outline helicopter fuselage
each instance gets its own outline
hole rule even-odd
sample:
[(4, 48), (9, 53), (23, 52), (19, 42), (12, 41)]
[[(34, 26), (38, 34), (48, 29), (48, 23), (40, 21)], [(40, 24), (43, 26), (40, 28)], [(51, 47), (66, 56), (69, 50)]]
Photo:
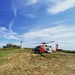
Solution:
[(48, 52), (52, 53), (52, 47), (51, 46), (45, 45), (44, 44), (42, 45), (37, 46), (34, 48), (34, 52), (37, 53), (48, 53)]

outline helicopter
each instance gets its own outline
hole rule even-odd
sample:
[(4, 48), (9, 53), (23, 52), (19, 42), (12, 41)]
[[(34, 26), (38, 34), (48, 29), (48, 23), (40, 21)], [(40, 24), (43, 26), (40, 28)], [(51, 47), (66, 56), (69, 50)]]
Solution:
[(34, 53), (50, 53), (58, 51), (62, 51), (62, 49), (59, 49), (59, 43), (66, 44), (64, 43), (68, 43), (69, 42), (65, 42), (63, 41), (64, 42), (59, 42), (55, 43), (55, 51), (52, 47), (52, 46), (47, 45), (48, 43), (52, 43), (56, 41), (52, 41), (48, 42), (36, 43), (34, 44), (41, 44), (37, 46), (33, 49)]
[(54, 52), (53, 48), (51, 48), (53, 47), (46, 44), (51, 43), (55, 42), (56, 41), (52, 41), (48, 42), (36, 43), (34, 44), (41, 44), (37, 46), (33, 49), (34, 53), (50, 53)]

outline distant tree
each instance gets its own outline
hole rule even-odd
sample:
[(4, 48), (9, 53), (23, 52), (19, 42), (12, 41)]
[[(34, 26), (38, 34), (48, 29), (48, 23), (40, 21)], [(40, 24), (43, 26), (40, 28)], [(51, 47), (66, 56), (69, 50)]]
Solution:
[(18, 46), (16, 45), (11, 46), (14, 48), (15, 48)]
[(5, 46), (3, 46), (3, 48), (8, 48)]
[(12, 45), (13, 44), (9, 43), (5, 46), (8, 48), (12, 48)]
[(14, 45), (11, 43), (7, 43), (5, 47), (4, 45), (3, 48), (18, 48), (19, 50), (20, 46)]

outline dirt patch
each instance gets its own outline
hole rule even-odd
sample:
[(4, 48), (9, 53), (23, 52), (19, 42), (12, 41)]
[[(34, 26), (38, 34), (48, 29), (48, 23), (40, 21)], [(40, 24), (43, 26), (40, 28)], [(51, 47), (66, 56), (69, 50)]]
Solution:
[(41, 55), (37, 54), (35, 54), (27, 52), (25, 53), (26, 52), (22, 53), (17, 53), (9, 55), (3, 58), (9, 60), (9, 62), (8, 63), (1, 66), (0, 67), (0, 74), (3, 75), (75, 75), (75, 56), (67, 55), (62, 55), (48, 54)]

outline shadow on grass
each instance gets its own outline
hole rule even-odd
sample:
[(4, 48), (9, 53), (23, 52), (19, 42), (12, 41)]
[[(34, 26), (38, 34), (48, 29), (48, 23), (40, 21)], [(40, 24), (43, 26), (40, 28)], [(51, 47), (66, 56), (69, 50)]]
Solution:
[(57, 58), (57, 56), (56, 55), (47, 53), (48, 54), (40, 54), (41, 57), (47, 58), (51, 59), (49, 58)]
[(46, 57), (46, 56), (42, 54), (38, 54), (42, 57)]

